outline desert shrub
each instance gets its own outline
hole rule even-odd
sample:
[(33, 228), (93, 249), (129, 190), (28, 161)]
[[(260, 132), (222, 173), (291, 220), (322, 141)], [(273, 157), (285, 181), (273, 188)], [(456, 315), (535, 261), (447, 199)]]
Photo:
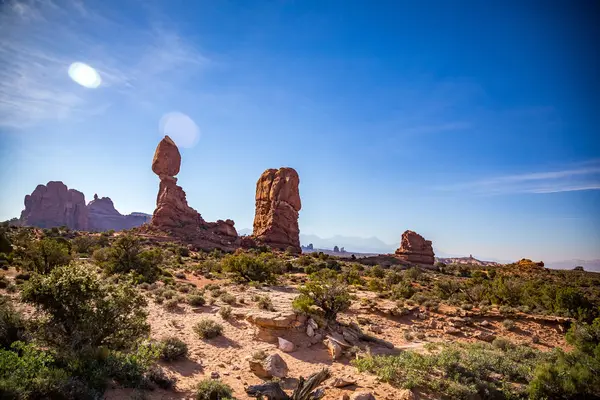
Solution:
[(232, 307), (228, 305), (224, 306), (219, 308), (219, 314), (223, 319), (227, 320), (231, 317), (232, 313)]
[(273, 305), (270, 297), (266, 295), (262, 296), (257, 296), (255, 299), (256, 303), (257, 301), (257, 306), (261, 309), (269, 311), (274, 311), (274, 307)]
[(364, 285), (365, 281), (360, 274), (360, 273), (357, 269), (353, 268), (352, 269), (344, 271), (342, 275), (342, 279), (349, 285)]
[(164, 306), (166, 310), (171, 311), (175, 311), (179, 309), (179, 302), (178, 298), (173, 298), (164, 302)]
[(40, 240), (29, 242), (27, 246), (22, 251), (21, 257), (23, 261), (23, 267), (27, 270), (34, 271), (43, 274), (47, 274), (58, 266), (69, 264), (72, 259), (69, 253), (69, 248), (67, 244), (56, 239), (52, 238), (45, 238)]
[(339, 275), (334, 271), (326, 269), (311, 275), (305, 285), (299, 287), (301, 302), (310, 303), (319, 307), (323, 310), (325, 318), (329, 320), (335, 320), (338, 313), (347, 310), (351, 303), (347, 285), (339, 279)]
[(422, 273), (420, 269), (417, 267), (413, 267), (405, 271), (405, 276), (409, 279), (413, 281), (415, 281), (420, 277)]
[(377, 292), (381, 292), (385, 290), (385, 285), (382, 279), (376, 278), (372, 278), (367, 282), (367, 287), (369, 291)]
[(403, 280), (403, 276), (402, 274), (395, 271), (394, 271), (389, 270), (385, 275), (384, 280), (386, 286), (389, 287), (401, 283)]
[(600, 392), (600, 376), (597, 372), (600, 368), (600, 318), (596, 318), (592, 324), (578, 322), (571, 327), (566, 336), (568, 342), (576, 348), (570, 352), (565, 352), (560, 349), (554, 349), (547, 361), (537, 366), (532, 380), (529, 386), (529, 394), (532, 399), (547, 399), (596, 398)]
[(435, 282), (435, 288), (438, 295), (441, 299), (448, 299), (454, 294), (460, 291), (461, 287), (459, 283), (451, 279), (443, 279)]
[(186, 276), (184, 272), (177, 272), (173, 275), (177, 278), (180, 279), (186, 279)]
[(180, 339), (176, 337), (170, 337), (163, 339), (160, 343), (161, 351), (160, 358), (165, 361), (171, 361), (186, 357), (188, 353), (188, 348), (186, 343)]
[(227, 255), (223, 260), (223, 271), (232, 274), (237, 281), (245, 282), (249, 282), (253, 281), (270, 283), (275, 281), (275, 274), (277, 263), (276, 259), (267, 253), (264, 253), (258, 256), (246, 253), (238, 253), (240, 254)]
[(190, 305), (195, 306), (195, 307), (204, 306), (206, 302), (205, 298), (201, 295), (197, 294), (192, 294), (188, 296), (187, 301)]
[(499, 338), (495, 338), (492, 343), (493, 346), (497, 348), (505, 351), (515, 346), (514, 345), (510, 340), (500, 337)]
[(145, 373), (145, 378), (150, 381), (154, 383), (159, 387), (166, 390), (172, 389), (176, 383), (176, 379), (168, 377), (162, 368), (157, 365), (151, 365)]
[(112, 348), (126, 348), (149, 332), (149, 327), (146, 321), (145, 301), (142, 295), (128, 284), (112, 284), (105, 282), (87, 266), (79, 265), (69, 265), (55, 268), (48, 275), (35, 275), (23, 286), (22, 297), (24, 301), (32, 304), (39, 309), (47, 313), (48, 319), (43, 325), (44, 330), (51, 341), (74, 348), (103, 345)]
[(11, 242), (8, 238), (5, 231), (5, 228), (1, 228), (3, 229), (0, 229), (0, 253), (5, 253), (7, 254), (12, 252), (12, 246)]
[(55, 360), (53, 352), (36, 349), (33, 345), (15, 341), (9, 350), (0, 349), (0, 397), (8, 399), (28, 399), (61, 398), (62, 390), (68, 380), (69, 376), (67, 371), (57, 368), (53, 365)]
[(385, 274), (385, 270), (379, 265), (376, 265), (369, 269), (369, 275), (374, 278), (384, 278)]
[(314, 303), (309, 297), (305, 296), (298, 296), (293, 300), (292, 305), (293, 310), (298, 313), (308, 315), (312, 314), (312, 308), (314, 305)]
[(0, 349), (9, 349), (12, 344), (17, 341), (23, 341), (25, 336), (26, 330), (25, 323), (20, 314), (14, 308), (9, 297), (0, 296)]
[(217, 380), (205, 379), (200, 382), (197, 387), (196, 391), (195, 400), (231, 400), (233, 392), (232, 388), (228, 385), (224, 383)]
[[(526, 396), (525, 385), (533, 375), (534, 367), (545, 357), (542, 353), (524, 346), (518, 346), (505, 350), (499, 349), (487, 343), (469, 344), (465, 343), (450, 343), (441, 345), (441, 350), (430, 353), (420, 353), (412, 351), (403, 352), (395, 356), (369, 356), (352, 361), (360, 372), (368, 371), (377, 375), (381, 380), (403, 388), (411, 389), (418, 387), (451, 398), (470, 398), (477, 395), (482, 398), (521, 398)], [(518, 383), (522, 385), (512, 385), (508, 382)], [(499, 377), (492, 380), (493, 376)]]
[(510, 319), (506, 319), (502, 321), (502, 323), (503, 327), (507, 330), (512, 330), (514, 329), (516, 325), (514, 321)]
[(312, 261), (312, 257), (309, 256), (304, 254), (298, 257), (296, 261), (297, 264), (304, 267), (311, 265), (313, 260)]
[(220, 299), (227, 304), (234, 304), (236, 301), (236, 297), (229, 293), (225, 292), (220, 295)]
[(411, 297), (415, 294), (415, 290), (412, 286), (410, 282), (403, 281), (403, 282), (397, 284), (391, 287), (391, 297), (396, 300), (402, 299), (406, 299)]
[(84, 255), (88, 255), (93, 250), (95, 246), (98, 246), (98, 242), (94, 236), (88, 235), (82, 235), (77, 237), (72, 240), (72, 249), (77, 253)]
[(173, 290), (169, 289), (162, 292), (162, 296), (166, 299), (170, 299), (174, 298), (177, 294), (177, 292)]
[(223, 326), (217, 322), (211, 319), (203, 318), (193, 327), (194, 331), (198, 334), (200, 338), (207, 339), (213, 338), (218, 336), (222, 334)]
[(94, 260), (98, 262), (108, 273), (115, 274), (124, 274), (132, 272), (136, 274), (142, 281), (153, 282), (158, 279), (161, 272), (160, 267), (164, 260), (163, 254), (161, 248), (154, 248), (150, 250), (143, 250), (139, 239), (130, 235), (120, 235), (109, 248), (97, 250), (93, 255)]

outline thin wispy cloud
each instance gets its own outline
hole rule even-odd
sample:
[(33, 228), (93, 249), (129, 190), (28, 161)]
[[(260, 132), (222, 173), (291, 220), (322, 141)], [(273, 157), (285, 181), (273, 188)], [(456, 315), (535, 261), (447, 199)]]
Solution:
[[(77, 119), (104, 112), (114, 102), (123, 99), (150, 103), (156, 98), (163, 98), (169, 92), (181, 88), (186, 79), (190, 78), (208, 64), (209, 60), (198, 50), (196, 45), (169, 28), (161, 21), (153, 21), (145, 28), (90, 8), (83, 2), (75, 0), (9, 0), (0, 14), (0, 82), (0, 126), (12, 130), (19, 130), (51, 120)], [(69, 65), (77, 61), (87, 63), (97, 70), (102, 78), (102, 86), (95, 91), (79, 87), (69, 79), (67, 72)]]
[(464, 191), (487, 195), (495, 195), (517, 193), (526, 193), (545, 194), (566, 192), (600, 190), (600, 160), (593, 160), (583, 164), (586, 166), (580, 166), (559, 170), (517, 174), (493, 177), (475, 181), (439, 187), (438, 190), (453, 191)]

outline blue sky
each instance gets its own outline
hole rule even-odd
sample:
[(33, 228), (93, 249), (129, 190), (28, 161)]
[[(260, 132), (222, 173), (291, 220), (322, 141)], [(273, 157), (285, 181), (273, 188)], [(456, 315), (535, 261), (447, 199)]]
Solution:
[[(153, 212), (159, 180), (150, 169), (153, 151), (161, 137), (160, 120), (166, 113), (180, 112), (192, 119), (200, 131), (196, 144), (181, 148), (183, 160), (179, 183), (187, 193), (188, 202), (208, 220), (233, 218), (238, 229), (252, 227), (255, 182), (266, 168), (292, 166), (300, 173), (303, 208), (300, 214), (300, 231), (321, 236), (376, 236), (388, 243), (398, 243), (403, 230), (412, 229), (432, 240), (437, 251), (503, 259), (531, 258), (547, 260), (600, 258), (600, 81), (600, 55), (597, 5), (592, 1), (524, 1), (486, 2), (472, 1), (154, 1), (10, 0), (0, 7), (0, 100), (0, 221), (20, 215), (24, 197), (38, 185), (56, 179), (83, 192), (89, 202), (95, 193), (112, 198), (120, 212)], [(66, 73), (72, 62), (85, 62), (97, 70), (103, 82), (96, 90), (79, 86)], [(174, 130), (173, 138), (181, 144), (187, 139)]]

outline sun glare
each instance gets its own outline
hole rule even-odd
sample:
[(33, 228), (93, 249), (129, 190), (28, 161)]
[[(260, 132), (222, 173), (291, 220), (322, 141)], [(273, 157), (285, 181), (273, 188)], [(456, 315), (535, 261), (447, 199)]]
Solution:
[(100, 86), (101, 82), (101, 78), (97, 71), (92, 67), (86, 64), (80, 62), (76, 62), (71, 64), (69, 68), (68, 73), (72, 80), (84, 87), (91, 88), (96, 88)]
[(159, 122), (159, 132), (161, 136), (168, 135), (173, 139), (178, 146), (188, 148), (194, 147), (198, 142), (200, 134), (200, 129), (192, 119), (187, 115), (180, 112), (171, 112), (162, 116)]

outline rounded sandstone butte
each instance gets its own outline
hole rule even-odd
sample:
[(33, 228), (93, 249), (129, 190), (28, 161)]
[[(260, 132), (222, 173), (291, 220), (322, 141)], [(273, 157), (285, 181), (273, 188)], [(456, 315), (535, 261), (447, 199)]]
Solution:
[(59, 181), (51, 181), (46, 185), (38, 185), (31, 195), (26, 195), (24, 201), (25, 208), (21, 214), (21, 223), (26, 226), (35, 226), (43, 228), (66, 226), (72, 229), (81, 230), (88, 230), (88, 211), (85, 202), (84, 194), (74, 189), (68, 189), (66, 185)]
[(172, 177), (178, 174), (180, 170), (181, 160), (181, 156), (177, 146), (169, 136), (165, 136), (159, 143), (156, 149), (152, 163), (152, 169), (154, 173), (160, 176), (170, 176)]
[(284, 250), (290, 248), (299, 253), (300, 249), (298, 220), (298, 214), (301, 208), (301, 202), (299, 192), (299, 176), (293, 168), (284, 167), (279, 169), (268, 169), (261, 176), (257, 182), (256, 193), (256, 207), (253, 234), (259, 240), (273, 247)]
[(435, 259), (431, 241), (425, 239), (420, 235), (413, 231), (408, 230), (403, 233), (400, 246), (395, 253), (399, 258), (410, 262), (424, 264), (434, 264)]

